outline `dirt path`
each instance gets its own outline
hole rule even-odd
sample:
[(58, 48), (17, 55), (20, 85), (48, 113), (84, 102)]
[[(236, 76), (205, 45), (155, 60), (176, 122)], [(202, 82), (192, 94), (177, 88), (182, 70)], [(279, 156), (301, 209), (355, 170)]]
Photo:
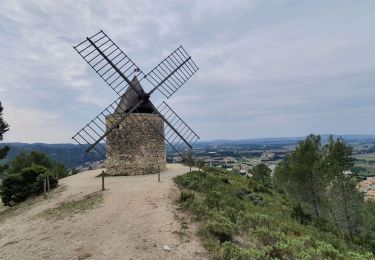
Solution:
[(187, 171), (187, 167), (179, 165), (168, 165), (168, 171), (161, 173), (161, 182), (157, 183), (157, 175), (118, 177), (106, 178), (106, 191), (104, 191), (104, 201), (100, 206), (83, 213), (77, 214), (71, 217), (56, 219), (46, 219), (38, 215), (46, 209), (56, 207), (59, 202), (79, 199), (100, 189), (101, 179), (96, 177), (101, 170), (88, 171), (60, 180), (61, 191), (51, 196), (48, 200), (40, 201), (35, 205), (17, 215), (9, 217), (0, 223), (0, 259), (144, 259), (203, 259), (207, 256), (197, 237), (194, 235), (196, 231), (194, 225), (190, 224), (187, 233), (181, 237), (181, 224), (175, 217), (179, 215), (173, 202), (178, 194), (178, 189), (173, 182), (172, 178)]

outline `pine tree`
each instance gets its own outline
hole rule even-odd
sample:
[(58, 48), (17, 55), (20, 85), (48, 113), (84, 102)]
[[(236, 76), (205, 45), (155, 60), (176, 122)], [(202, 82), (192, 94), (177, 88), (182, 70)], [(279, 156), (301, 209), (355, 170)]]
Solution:
[(344, 173), (353, 167), (352, 148), (346, 145), (342, 139), (335, 140), (331, 137), (325, 148), (324, 163), (326, 174), (332, 176), (332, 181), (327, 192), (331, 216), (333, 221), (340, 231), (346, 230), (352, 243), (355, 235), (359, 233), (359, 228), (362, 223), (361, 213), (364, 202), (364, 194), (358, 190), (358, 180), (355, 176)]
[(254, 167), (253, 168), (251, 171), (252, 177), (254, 180), (259, 182), (263, 184), (263, 185), (270, 186), (271, 184), (271, 174), (272, 170), (263, 163), (260, 164)]
[[(3, 108), (0, 101), (0, 142), (1, 140), (2, 142), (4, 133), (8, 131), (9, 130), (9, 126), (3, 119), (2, 114)], [(4, 159), (9, 151), (9, 147), (7, 146), (3, 146), (5, 147), (0, 148), (0, 160)], [(4, 171), (7, 167), (7, 165), (0, 165), (0, 177), (2, 176)]]
[[(9, 126), (3, 119), (2, 114), (3, 108), (0, 101), (0, 141), (4, 140), (3, 139), (3, 134), (9, 130)], [(0, 159), (2, 159), (1, 157)]]
[(300, 141), (296, 149), (275, 171), (275, 178), (278, 183), (284, 184), (287, 191), (298, 201), (311, 206), (315, 216), (318, 219), (322, 217), (321, 210), (321, 200), (322, 202), (321, 194), (323, 194), (327, 186), (329, 181), (321, 170), (321, 160), (322, 156), (321, 139), (319, 135), (310, 135), (304, 140)]

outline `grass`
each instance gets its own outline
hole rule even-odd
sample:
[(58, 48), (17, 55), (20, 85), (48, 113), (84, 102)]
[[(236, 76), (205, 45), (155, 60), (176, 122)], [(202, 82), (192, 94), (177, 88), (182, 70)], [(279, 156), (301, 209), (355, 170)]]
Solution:
[(194, 172), (175, 177), (174, 181), (182, 188), (178, 204), (182, 210), (187, 211), (194, 215), (199, 224), (199, 234), (207, 250), (213, 255), (213, 259), (374, 259), (373, 255), (361, 246), (350, 244), (332, 232), (326, 231), (312, 224), (302, 225), (291, 217), (292, 210), (295, 205), (289, 200), (287, 196), (270, 187), (266, 187), (248, 178), (235, 173), (215, 168), (205, 168), (205, 172)]
[(95, 192), (90, 194), (89, 194), (78, 200), (74, 200), (70, 201), (62, 202), (56, 206), (58, 207), (47, 209), (38, 215), (40, 216), (49, 219), (53, 218), (58, 219), (75, 216), (74, 215), (83, 213), (87, 211), (95, 208), (100, 205), (103, 201), (103, 192)]

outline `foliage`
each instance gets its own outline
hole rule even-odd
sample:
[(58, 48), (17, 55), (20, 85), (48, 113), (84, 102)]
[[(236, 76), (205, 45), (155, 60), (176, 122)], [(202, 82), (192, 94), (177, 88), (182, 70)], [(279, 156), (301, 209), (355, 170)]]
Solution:
[(313, 211), (316, 218), (322, 217), (321, 209), (322, 205), (322, 201), (321, 194), (323, 194), (329, 182), (329, 180), (322, 170), (322, 164), (321, 164), (323, 153), (321, 145), (321, 140), (319, 135), (310, 135), (304, 140), (300, 141), (296, 149), (275, 171), (275, 175), (278, 182), (280, 184), (299, 202), (309, 205)]
[(293, 207), (291, 215), (291, 219), (292, 218), (296, 220), (301, 224), (306, 225), (310, 223), (312, 219), (311, 215), (305, 212), (300, 203), (297, 206)]
[(334, 140), (331, 136), (328, 143), (325, 147), (325, 152), (323, 160), (324, 169), (327, 176), (330, 176), (331, 182), (327, 192), (327, 200), (329, 204), (330, 214), (333, 221), (342, 234), (344, 229), (348, 232), (344, 232), (349, 235), (350, 240), (353, 242), (354, 236), (360, 233), (360, 227), (362, 224), (362, 219), (361, 215), (364, 198), (363, 194), (357, 189), (358, 181), (355, 176), (345, 174), (344, 172), (351, 169), (353, 167), (352, 148), (346, 144), (341, 138)]
[(263, 163), (262, 163), (255, 166), (253, 167), (251, 171), (252, 177), (254, 180), (266, 186), (270, 186), (271, 184), (271, 174), (272, 170)]
[(69, 176), (69, 172), (66, 168), (65, 165), (59, 162), (53, 162), (53, 164), (51, 168), (50, 167), (50, 172), (52, 176), (53, 176), (57, 179), (60, 179)]
[(20, 154), (13, 158), (5, 172), (0, 191), (0, 195), (3, 203), (7, 206), (13, 206), (17, 203), (21, 202), (32, 196), (40, 194), (43, 190), (43, 186), (44, 178), (48, 176), (49, 180), (50, 188), (53, 188), (57, 186), (57, 178), (61, 178), (67, 176), (68, 172), (63, 164), (51, 160), (46, 154), (35, 151), (28, 152), (23, 150)]
[[(0, 161), (6, 157), (9, 151), (9, 146), (5, 146), (1, 148), (0, 149)], [(8, 165), (6, 164), (2, 164), (4, 165), (0, 165), (0, 179), (4, 178), (3, 177), (3, 175), (5, 171), (8, 167)]]
[[(1, 140), (2, 142), (4, 133), (8, 131), (9, 130), (9, 126), (3, 119), (2, 114), (3, 108), (0, 101), (0, 142)], [(0, 161), (4, 159), (7, 155), (10, 149), (9, 146), (5, 146), (0, 148)], [(7, 164), (3, 164), (5, 165), (0, 165), (0, 179), (2, 178), (3, 174), (4, 171), (8, 168)]]
[(68, 176), (68, 172), (64, 165), (58, 162), (53, 161), (47, 154), (41, 152), (35, 151), (21, 151), (18, 155), (11, 160), (9, 164), (9, 167), (6, 172), (9, 174), (19, 173), (23, 169), (29, 167), (33, 165), (37, 165), (42, 166), (49, 170), (49, 171), (54, 177), (58, 176), (60, 178)]
[[(24, 201), (31, 196), (37, 195), (43, 192), (43, 184), (44, 178), (48, 175), (46, 167), (34, 165), (23, 169), (18, 173), (9, 174), (5, 177), (1, 186), (0, 193), (2, 202), (7, 206), (13, 206), (17, 203)], [(57, 186), (57, 180), (51, 176), (49, 176), (50, 185), (51, 189)]]
[[(328, 224), (320, 223), (329, 230), (322, 230), (308, 221), (313, 218), (303, 209), (302, 204), (297, 209), (292, 197), (282, 192), (278, 192), (276, 188), (260, 189), (263, 185), (255, 180), (230, 172), (216, 168), (205, 167), (203, 172), (196, 171), (175, 177), (175, 181), (182, 189), (181, 196), (178, 202), (184, 210), (191, 212), (200, 223), (199, 233), (205, 246), (213, 255), (213, 259), (373, 259), (374, 257), (369, 251), (370, 247), (364, 243), (351, 244), (347, 242), (336, 233), (333, 227)], [(256, 196), (263, 199), (263, 205), (258, 205), (251, 199)], [(373, 209), (375, 212), (375, 207), (369, 207), (368, 214), (372, 214)]]
[(3, 108), (1, 104), (1, 101), (0, 104), (0, 141), (4, 140), (3, 139), (4, 132), (5, 134), (9, 129), (9, 124), (6, 122), (4, 120), (2, 116)]

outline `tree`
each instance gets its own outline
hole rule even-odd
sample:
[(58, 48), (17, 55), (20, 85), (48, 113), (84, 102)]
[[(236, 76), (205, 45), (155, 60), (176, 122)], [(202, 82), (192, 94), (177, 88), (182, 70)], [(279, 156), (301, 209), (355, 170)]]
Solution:
[[(4, 133), (8, 131), (9, 130), (9, 126), (3, 119), (2, 114), (3, 108), (0, 101), (0, 142), (1, 140), (2, 142)], [(4, 159), (7, 155), (9, 151), (9, 146), (3, 146), (5, 147), (0, 148), (0, 160)], [(3, 174), (3, 173), (7, 168), (8, 167), (5, 163), (5, 165), (0, 165), (0, 178), (2, 178)]]
[(9, 130), (9, 126), (3, 119), (2, 114), (3, 108), (1, 104), (1, 101), (0, 103), (0, 141), (4, 140), (3, 139), (3, 134)]
[(272, 170), (263, 163), (262, 163), (253, 167), (251, 171), (252, 177), (255, 181), (257, 181), (266, 186), (272, 185), (271, 184), (271, 174)]
[(1, 199), (5, 206), (13, 206), (17, 203), (19, 203), (26, 200), (28, 197), (36, 195), (41, 194), (43, 190), (43, 182), (45, 177), (49, 175), (50, 187), (53, 188), (57, 186), (57, 180), (52, 176), (48, 173), (46, 167), (34, 165), (23, 169), (18, 173), (8, 174), (4, 179), (1, 186), (0, 191)]
[(328, 185), (329, 181), (321, 170), (321, 161), (322, 155), (321, 140), (320, 136), (311, 134), (306, 139), (299, 142), (295, 151), (279, 166), (277, 168), (275, 172), (275, 178), (278, 183), (284, 184), (287, 191), (298, 201), (310, 205), (316, 218), (321, 218), (321, 204), (322, 200), (321, 196)]
[(57, 179), (63, 178), (69, 175), (69, 171), (66, 169), (65, 165), (59, 162), (55, 162), (50, 170), (51, 174)]
[(35, 151), (30, 151), (22, 150), (17, 156), (12, 159), (9, 164), (9, 168), (7, 171), (8, 174), (16, 173), (20, 172), (23, 168), (29, 167), (33, 165), (37, 165), (42, 166), (48, 169), (52, 168), (55, 162), (50, 159), (46, 153)]
[(354, 236), (360, 232), (359, 228), (362, 223), (362, 219), (361, 214), (364, 201), (364, 194), (358, 190), (358, 180), (355, 176), (343, 173), (349, 170), (353, 167), (352, 148), (345, 143), (341, 138), (334, 140), (331, 135), (328, 143), (325, 147), (325, 152), (323, 160), (324, 169), (327, 175), (333, 178), (328, 190), (328, 198), (331, 216), (334, 222), (341, 232), (344, 229), (346, 229), (350, 239), (353, 243)]

